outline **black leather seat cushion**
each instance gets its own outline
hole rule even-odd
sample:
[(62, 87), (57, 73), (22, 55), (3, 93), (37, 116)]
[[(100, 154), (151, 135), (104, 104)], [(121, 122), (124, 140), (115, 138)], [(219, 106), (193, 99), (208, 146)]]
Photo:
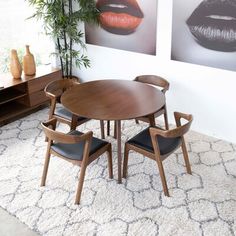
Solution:
[[(72, 144), (56, 143), (52, 144), (51, 148), (56, 152), (61, 155), (68, 158), (69, 159), (82, 161), (85, 142), (79, 142), (81, 143)], [(97, 138), (93, 137), (90, 149), (89, 155), (91, 155), (97, 151), (99, 149), (107, 144), (108, 142), (101, 140)], [(84, 133), (82, 133), (78, 131), (71, 131), (67, 134), (76, 135), (80, 135)]]
[[(61, 108), (56, 108), (55, 113), (57, 115), (66, 119), (71, 120), (72, 118), (72, 113), (68, 111), (68, 110), (63, 107), (59, 107)], [(87, 118), (82, 117), (78, 117), (78, 121), (86, 120)]]
[[(141, 148), (147, 151), (154, 153), (154, 150), (152, 144), (149, 128), (147, 128), (139, 133), (135, 136), (126, 142), (128, 142), (128, 143)], [(181, 138), (180, 137), (174, 138), (165, 138), (161, 136), (157, 136), (157, 138), (160, 150), (160, 154), (163, 155), (164, 155), (172, 151), (179, 146), (181, 142)]]

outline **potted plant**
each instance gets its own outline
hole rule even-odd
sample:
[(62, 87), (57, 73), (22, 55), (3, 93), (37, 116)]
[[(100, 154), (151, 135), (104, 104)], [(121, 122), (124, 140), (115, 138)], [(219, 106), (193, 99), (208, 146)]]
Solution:
[[(59, 58), (61, 66), (62, 72), (64, 78), (72, 78), (72, 69), (74, 65), (79, 68), (82, 66), (86, 67), (86, 68), (90, 66), (90, 62), (88, 58), (84, 53), (86, 46), (83, 40), (84, 34), (79, 28), (79, 24), (83, 22), (94, 23), (98, 23), (99, 12), (96, 7), (96, 4), (94, 0), (28, 0), (29, 4), (35, 7), (35, 13), (29, 18), (35, 18), (38, 20), (42, 20), (43, 24), (46, 34), (52, 37), (55, 43), (55, 53)], [(73, 47), (78, 44), (80, 48), (77, 50)]]

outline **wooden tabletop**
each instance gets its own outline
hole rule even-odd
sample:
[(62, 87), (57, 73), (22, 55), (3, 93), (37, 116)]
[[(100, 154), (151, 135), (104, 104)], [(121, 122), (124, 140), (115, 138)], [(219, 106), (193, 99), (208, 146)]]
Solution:
[(77, 115), (93, 119), (104, 120), (123, 120), (135, 118), (151, 114), (159, 110), (165, 103), (165, 97), (161, 91), (154, 87), (143, 83), (125, 80), (98, 80), (80, 84), (71, 88), (64, 93), (61, 98), (61, 101), (64, 106), (73, 113)]

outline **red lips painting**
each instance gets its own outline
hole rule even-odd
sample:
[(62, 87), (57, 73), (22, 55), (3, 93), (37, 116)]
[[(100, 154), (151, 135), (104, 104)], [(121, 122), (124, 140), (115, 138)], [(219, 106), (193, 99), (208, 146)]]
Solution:
[(136, 0), (110, 0), (112, 1), (106, 0), (98, 0), (97, 4), (97, 8), (101, 11), (100, 18), (100, 22), (102, 27), (106, 30), (112, 33), (117, 34), (129, 34), (135, 31), (135, 30), (140, 24), (144, 16)]
[(124, 50), (154, 55), (156, 54), (156, 34), (157, 12), (157, 0), (97, 0), (96, 5), (100, 13), (99, 22), (100, 20), (100, 26), (93, 26), (86, 23), (85, 28), (86, 43), (91, 44)]

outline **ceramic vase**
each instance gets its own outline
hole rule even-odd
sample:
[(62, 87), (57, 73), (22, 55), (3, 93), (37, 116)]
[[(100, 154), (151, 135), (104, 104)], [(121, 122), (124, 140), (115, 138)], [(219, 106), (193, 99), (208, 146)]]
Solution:
[(30, 52), (29, 45), (26, 45), (26, 50), (25, 54), (23, 58), (23, 66), (24, 74), (27, 75), (34, 75), (36, 72), (36, 67), (34, 57), (32, 53)]
[(17, 79), (21, 78), (22, 71), (22, 67), (19, 61), (18, 54), (17, 56), (17, 51), (14, 49), (11, 50), (10, 63), (10, 71), (13, 77), (13, 78)]

